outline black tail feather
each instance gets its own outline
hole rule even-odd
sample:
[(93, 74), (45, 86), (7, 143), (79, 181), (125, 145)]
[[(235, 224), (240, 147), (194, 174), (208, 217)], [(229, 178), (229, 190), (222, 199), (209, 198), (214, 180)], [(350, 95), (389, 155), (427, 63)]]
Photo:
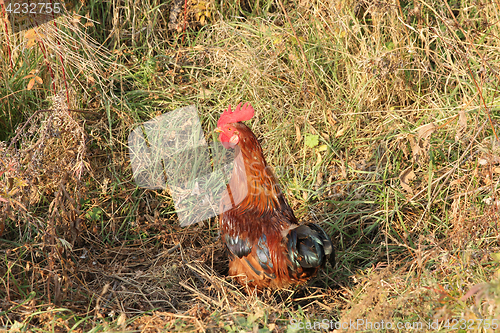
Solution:
[(332, 242), (323, 229), (317, 225), (312, 223), (302, 225), (290, 231), (288, 238), (288, 249), (291, 262), (296, 267), (300, 266), (304, 268), (316, 268), (324, 265), (327, 260), (331, 262), (333, 267), (335, 263), (335, 256)]

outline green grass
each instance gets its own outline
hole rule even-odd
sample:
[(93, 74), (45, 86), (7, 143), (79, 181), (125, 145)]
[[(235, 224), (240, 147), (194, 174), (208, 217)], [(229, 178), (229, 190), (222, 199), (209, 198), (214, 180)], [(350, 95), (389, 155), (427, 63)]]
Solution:
[[(1, 25), (0, 96), (0, 195), (0, 327), (43, 331), (141, 331), (151, 327), (171, 331), (294, 331), (290, 319), (306, 323), (325, 319), (343, 322), (351, 320), (415, 322), (437, 321), (443, 331), (454, 331), (446, 323), (453, 319), (477, 320), (499, 318), (498, 191), (500, 168), (498, 133), (500, 47), (499, 12), (495, 4), (473, 5), (470, 1), (440, 2), (378, 2), (353, 0), (345, 3), (311, 2), (284, 2), (284, 12), (279, 1), (189, 2), (185, 33), (183, 9), (179, 15), (180, 32), (168, 30), (171, 3), (140, 2), (106, 3), (94, 0), (75, 10), (82, 16), (64, 16), (40, 28), (40, 36), (14, 34)], [(227, 278), (227, 257), (218, 238), (217, 218), (184, 229), (179, 226), (169, 191), (138, 188), (133, 181), (127, 145), (128, 135), (138, 124), (190, 103), (197, 106), (205, 133), (212, 131), (222, 110), (241, 101), (251, 102), (257, 115), (247, 122), (262, 143), (267, 162), (272, 165), (298, 218), (320, 223), (336, 243), (337, 266), (325, 268), (306, 288), (247, 296), (233, 280)], [(28, 90), (33, 74), (42, 79)]]

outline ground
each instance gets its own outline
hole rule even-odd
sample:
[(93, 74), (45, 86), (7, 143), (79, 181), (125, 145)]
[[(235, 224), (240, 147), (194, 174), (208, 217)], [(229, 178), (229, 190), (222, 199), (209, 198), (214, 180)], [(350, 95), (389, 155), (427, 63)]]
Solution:
[[(203, 1), (125, 2), (83, 2), (66, 4), (68, 11), (54, 20), (39, 23), (37, 28), (14, 29), (11, 23), (23, 19), (2, 2), (3, 14), (0, 67), (0, 328), (15, 331), (67, 332), (132, 331), (296, 332), (317, 330), (380, 331), (495, 331), (500, 313), (499, 181), (500, 177), (499, 110), (500, 16), (499, 3), (352, 0), (344, 1)], [(328, 265), (308, 284), (299, 288), (250, 294), (227, 275), (228, 257), (219, 239), (217, 216), (187, 228), (180, 227), (170, 189), (148, 189), (135, 184), (130, 162), (128, 134), (140, 124), (179, 107), (196, 105), (207, 141), (213, 140), (216, 121), (225, 107), (244, 101), (252, 104), (257, 114), (247, 123), (260, 140), (268, 163), (272, 166), (298, 219), (319, 223), (332, 238), (338, 258), (334, 267)]]

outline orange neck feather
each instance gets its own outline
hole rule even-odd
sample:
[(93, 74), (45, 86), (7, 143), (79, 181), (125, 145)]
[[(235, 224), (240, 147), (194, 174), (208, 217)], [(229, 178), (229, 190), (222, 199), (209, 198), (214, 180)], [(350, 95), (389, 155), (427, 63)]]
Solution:
[(236, 157), (234, 162), (234, 166), (231, 179), (228, 186), (228, 197), (223, 205), (230, 205), (230, 207), (243, 210), (256, 208), (261, 214), (273, 209), (277, 209), (280, 204), (279, 197), (281, 193), (279, 184), (264, 158), (262, 149), (256, 137), (246, 125), (237, 122), (237, 127), (240, 139), (235, 152)]

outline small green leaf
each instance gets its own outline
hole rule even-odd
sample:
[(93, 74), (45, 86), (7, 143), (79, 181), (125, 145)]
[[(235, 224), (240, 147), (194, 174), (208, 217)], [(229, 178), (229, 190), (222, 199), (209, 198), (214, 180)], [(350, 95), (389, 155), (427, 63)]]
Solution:
[(317, 148), (319, 152), (320, 151), (326, 151), (328, 147), (326, 146), (328, 145), (321, 145)]
[(494, 261), (499, 262), (500, 262), (500, 253), (491, 253), (491, 257), (492, 257)]
[(311, 148), (312, 148), (316, 147), (319, 143), (319, 135), (306, 134), (305, 137), (305, 145), (306, 145)]
[(97, 221), (101, 220), (101, 219), (103, 212), (99, 207), (93, 207), (92, 211), (86, 213), (85, 218), (91, 221)]

